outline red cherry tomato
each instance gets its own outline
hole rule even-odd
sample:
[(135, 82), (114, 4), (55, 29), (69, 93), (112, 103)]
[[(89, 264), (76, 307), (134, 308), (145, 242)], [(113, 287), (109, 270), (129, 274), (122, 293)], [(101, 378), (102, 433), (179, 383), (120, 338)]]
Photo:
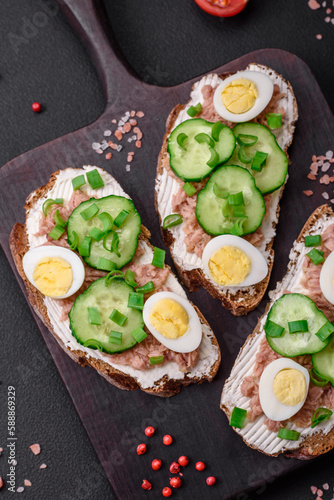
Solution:
[(163, 487), (162, 493), (164, 497), (170, 497), (172, 495), (172, 491), (169, 487), (165, 487), (164, 489)]
[(150, 426), (145, 429), (145, 434), (147, 437), (151, 437), (154, 436), (155, 432), (155, 428), (151, 426)]
[(149, 481), (144, 479), (142, 483), (142, 489), (147, 490), (151, 490), (152, 486), (150, 482)]
[(170, 479), (170, 485), (174, 488), (180, 488), (182, 484), (182, 482), (180, 478), (181, 477), (174, 477)]
[(245, 7), (249, 0), (194, 0), (200, 8), (210, 14), (219, 17), (230, 17), (235, 15), (241, 12)]
[(178, 463), (183, 467), (184, 467), (188, 465), (189, 461), (189, 459), (185, 456), (181, 456), (180, 458), (179, 456)]
[(161, 467), (161, 460), (159, 459), (154, 459), (152, 462), (152, 469), (155, 470), (159, 470)]
[(216, 478), (212, 476), (208, 477), (206, 480), (206, 484), (209, 486), (211, 486), (215, 484), (216, 482)]
[(203, 471), (205, 468), (206, 467), (204, 462), (197, 462), (195, 466), (196, 470), (201, 471)]
[(167, 445), (167, 446), (172, 444), (173, 440), (173, 438), (169, 435), (165, 435), (163, 438), (163, 444)]
[(137, 454), (140, 455), (145, 454), (147, 450), (146, 444), (139, 444), (137, 447)]
[(41, 110), (41, 104), (38, 102), (34, 102), (32, 105), (32, 109), (35, 113), (39, 113)]
[(175, 462), (173, 462), (170, 466), (170, 472), (174, 474), (175, 474), (179, 473), (180, 469), (180, 467), (179, 463)]

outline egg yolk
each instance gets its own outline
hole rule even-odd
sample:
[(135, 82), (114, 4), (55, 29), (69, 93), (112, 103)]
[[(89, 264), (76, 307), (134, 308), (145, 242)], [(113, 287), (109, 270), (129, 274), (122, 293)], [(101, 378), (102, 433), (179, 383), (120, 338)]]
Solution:
[(227, 245), (217, 250), (210, 258), (208, 265), (213, 280), (220, 285), (226, 286), (231, 285), (237, 285), (243, 282), (249, 274), (251, 269), (251, 260), (244, 251), (239, 248)]
[(306, 381), (305, 377), (303, 373), (296, 369), (282, 369), (275, 377), (273, 383), (273, 391), (276, 398), (283, 404), (290, 406), (294, 406), (301, 403), (305, 397), (307, 388)]
[(188, 329), (189, 325), (189, 318), (185, 309), (177, 302), (171, 299), (162, 299), (153, 306), (150, 315), (150, 322), (155, 329), (166, 338), (175, 339), (184, 335)]
[(254, 106), (258, 93), (256, 85), (251, 81), (245, 78), (241, 78), (235, 80), (230, 83), (223, 89), (221, 97), (224, 105), (229, 112), (236, 114), (240, 114), (244, 113), (248, 111)]
[(71, 265), (64, 259), (57, 257), (45, 257), (39, 261), (34, 270), (33, 275), (33, 279), (37, 287), (44, 295), (52, 297), (58, 297), (62, 296), (68, 292), (73, 282), (73, 274)]

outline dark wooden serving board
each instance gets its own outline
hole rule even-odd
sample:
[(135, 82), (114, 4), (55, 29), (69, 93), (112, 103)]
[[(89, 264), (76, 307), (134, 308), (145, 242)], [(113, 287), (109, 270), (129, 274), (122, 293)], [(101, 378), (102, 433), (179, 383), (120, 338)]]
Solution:
[[(183, 499), (226, 499), (237, 495), (240, 500), (247, 498), (246, 491), (302, 466), (302, 462), (281, 457), (276, 459), (270, 458), (248, 448), (229, 427), (226, 417), (219, 409), (220, 392), (239, 349), (247, 335), (251, 332), (265, 304), (246, 317), (235, 318), (204, 291), (191, 294), (191, 299), (199, 306), (213, 328), (221, 346), (223, 363), (214, 382), (183, 389), (179, 395), (166, 400), (150, 396), (140, 391), (130, 392), (121, 391), (110, 385), (92, 369), (79, 367), (61, 349), (35, 315), (35, 319), (118, 499), (147, 498), (147, 493), (140, 489), (142, 478), (152, 479), (151, 460), (159, 456), (165, 460), (165, 466), (154, 477), (154, 497), (160, 497), (162, 487), (167, 485), (169, 474), (166, 464), (186, 453), (193, 460), (204, 460), (208, 464), (207, 473), (201, 475), (189, 466), (184, 472), (184, 488), (175, 495)], [(176, 103), (186, 102), (192, 85), (199, 77), (172, 88), (164, 88), (148, 85), (139, 80), (122, 58), (112, 36), (101, 5), (90, 0), (63, 0), (62, 7), (87, 46), (103, 83), (107, 102), (105, 111), (97, 121), (86, 127), (24, 154), (7, 163), (0, 171), (1, 244), (24, 293), (23, 285), (14, 268), (8, 245), (9, 234), (15, 222), (24, 220), (23, 206), (28, 193), (47, 182), (52, 172), (71, 166), (80, 167), (84, 164), (97, 164), (112, 173), (133, 199), (142, 217), (143, 223), (152, 231), (152, 243), (163, 248), (158, 221), (153, 205), (156, 162), (168, 114)], [(248, 54), (215, 70), (219, 73), (243, 69), (249, 62), (258, 62), (272, 67), (290, 81), (297, 97), (300, 115), (293, 144), (289, 151), (291, 159), (290, 176), (281, 205), (281, 215), (275, 244), (276, 258), (270, 288), (285, 274), (290, 247), (310, 213), (324, 201), (321, 194), (325, 187), (305, 179), (313, 154), (323, 154), (333, 146), (334, 128), (332, 114), (313, 76), (305, 63), (291, 53), (275, 49), (265, 49)], [(109, 162), (91, 148), (92, 142), (103, 140), (103, 130), (111, 128), (113, 118), (119, 119), (126, 110), (144, 110), (145, 115), (140, 124), (144, 136), (142, 149), (137, 153), (130, 172), (125, 172), (126, 152), (115, 154)], [(149, 441), (149, 453), (141, 457), (136, 456), (135, 446), (142, 441)], [(144, 439), (143, 430), (149, 423), (158, 429), (155, 439)], [(160, 441), (165, 432), (175, 436), (175, 444), (165, 448)], [(219, 479), (214, 489), (205, 486), (205, 477), (213, 473)], [(314, 197), (308, 198), (301, 192), (305, 189), (315, 189)], [(172, 263), (167, 253), (167, 262)]]

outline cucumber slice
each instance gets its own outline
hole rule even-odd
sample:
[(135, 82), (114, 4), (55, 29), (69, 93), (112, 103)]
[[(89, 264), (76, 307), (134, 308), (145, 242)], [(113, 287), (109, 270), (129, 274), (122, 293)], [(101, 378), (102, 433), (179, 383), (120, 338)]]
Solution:
[[(127, 307), (129, 293), (135, 290), (122, 279), (115, 279), (107, 286), (105, 282), (105, 278), (100, 278), (92, 283), (87, 290), (77, 297), (69, 314), (70, 326), (73, 335), (81, 345), (90, 340), (94, 340), (98, 342), (103, 351), (111, 354), (124, 351), (132, 347), (137, 343), (130, 333), (139, 327), (143, 328), (144, 324), (141, 311)], [(115, 308), (128, 318), (122, 327), (108, 318)], [(89, 322), (88, 307), (92, 307), (97, 308), (100, 318), (101, 325), (94, 325)], [(122, 332), (122, 340), (121, 344), (109, 342), (110, 331)]]
[(325, 348), (321, 351), (312, 355), (312, 360), (313, 366), (318, 373), (323, 377), (329, 380), (332, 386), (334, 387), (334, 336), (332, 336), (329, 342)]
[[(141, 219), (132, 201), (126, 198), (119, 196), (112, 195), (99, 199), (92, 198), (82, 203), (74, 209), (68, 220), (67, 230), (68, 238), (68, 243), (71, 245), (74, 241), (73, 231), (77, 234), (79, 239), (79, 245), (86, 235), (87, 237), (94, 226), (103, 231), (103, 224), (98, 215), (104, 212), (108, 214), (114, 219), (120, 214), (122, 210), (126, 210), (129, 214), (119, 228), (114, 225), (114, 229), (119, 237), (118, 251), (120, 256), (113, 252), (106, 250), (103, 245), (103, 238), (98, 241), (92, 239), (90, 255), (84, 258), (85, 262), (91, 267), (99, 269), (98, 262), (100, 257), (110, 260), (116, 264), (118, 270), (132, 260), (136, 250), (141, 229)], [(90, 207), (94, 203), (99, 209), (97, 215), (86, 221), (81, 217), (81, 212)], [(111, 248), (112, 234), (107, 239), (106, 244), (107, 248)]]
[[(269, 312), (267, 319), (283, 327), (284, 331), (281, 337), (271, 337), (267, 335), (267, 340), (271, 348), (280, 355), (287, 357), (293, 357), (301, 355), (316, 353), (324, 349), (329, 342), (328, 338), (324, 343), (315, 335), (323, 325), (328, 322), (326, 316), (318, 309), (313, 301), (308, 297), (304, 295), (296, 293), (291, 294), (285, 294), (274, 303)], [(294, 321), (300, 320), (307, 320), (309, 331), (304, 333), (289, 333), (288, 323)]]
[(274, 191), (284, 184), (288, 169), (288, 158), (277, 143), (276, 138), (267, 128), (262, 125), (255, 123), (239, 123), (232, 129), (236, 137), (240, 134), (253, 135), (259, 139), (251, 146), (244, 146), (244, 151), (248, 156), (253, 157), (257, 151), (268, 153), (265, 166), (259, 171), (251, 169), (251, 162), (246, 164), (241, 161), (242, 155), (239, 155), (240, 146), (238, 143), (227, 164), (232, 165), (239, 165), (248, 169), (254, 177), (257, 186), (264, 195)]
[[(215, 136), (218, 140), (212, 139), (212, 128), (215, 124), (211, 123), (199, 118), (195, 118), (183, 122), (174, 129), (170, 135), (168, 141), (168, 152), (170, 156), (170, 166), (177, 176), (186, 181), (199, 181), (210, 174), (216, 166), (228, 160), (235, 148), (235, 138), (233, 133), (227, 126), (222, 125), (221, 130), (216, 132)], [(211, 147), (217, 152), (217, 157), (216, 162), (209, 167), (208, 163), (212, 157)], [(208, 140), (203, 140), (206, 135)]]
[(243, 224), (240, 236), (253, 232), (260, 226), (266, 209), (262, 194), (256, 186), (254, 179), (247, 169), (237, 166), (222, 166), (213, 173), (206, 185), (204, 189), (199, 192), (197, 197), (196, 216), (199, 223), (206, 232), (213, 235), (227, 234), (230, 233), (234, 225), (241, 218), (233, 216), (233, 207), (228, 205), (228, 199), (219, 197), (214, 193), (226, 192), (230, 195), (242, 192), (245, 205), (244, 211), (247, 218)]

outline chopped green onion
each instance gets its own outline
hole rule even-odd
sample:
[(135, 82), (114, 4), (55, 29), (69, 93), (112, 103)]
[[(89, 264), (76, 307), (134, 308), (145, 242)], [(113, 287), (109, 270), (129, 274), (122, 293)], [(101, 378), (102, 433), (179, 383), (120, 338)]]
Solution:
[(232, 206), (232, 212), (234, 217), (244, 217), (245, 215), (245, 210), (244, 206), (240, 205), (235, 205), (237, 206)]
[(89, 323), (93, 324), (94, 325), (101, 325), (101, 321), (98, 309), (95, 307), (88, 307), (88, 315)]
[(298, 320), (300, 321), (296, 321), (288, 322), (289, 333), (291, 334), (296, 333), (303, 332), (307, 332), (309, 331), (308, 327), (308, 323), (307, 320)]
[(298, 431), (287, 429), (281, 428), (278, 433), (277, 436), (278, 438), (283, 439), (294, 441), (298, 441), (300, 436), (300, 434)]
[[(116, 232), (112, 230), (106, 233), (103, 238), (103, 247), (108, 251), (114, 253), (119, 257), (120, 257), (120, 254), (118, 250), (119, 240), (119, 238)], [(107, 248), (107, 240), (112, 234), (112, 238), (111, 247), (109, 248)]]
[(85, 236), (78, 248), (78, 251), (81, 256), (85, 257), (89, 257), (91, 248), (92, 238), (88, 236)]
[(50, 198), (43, 203), (42, 210), (44, 215), (47, 216), (48, 211), (50, 207), (54, 204), (57, 204), (62, 205), (63, 203), (63, 198), (52, 199)]
[(232, 234), (237, 236), (241, 236), (243, 233), (243, 225), (246, 221), (248, 218), (248, 216), (244, 216), (246, 217), (240, 217), (231, 229), (230, 232)]
[(110, 214), (106, 212), (103, 212), (96, 216), (99, 218), (103, 225), (103, 232), (106, 233), (106, 232), (111, 230), (113, 226), (114, 222), (113, 219)]
[(246, 134), (238, 134), (238, 136), (236, 136), (236, 140), (240, 146), (244, 146), (248, 147), (253, 145), (257, 142), (258, 138), (257, 136)]
[(100, 241), (104, 235), (104, 232), (98, 228), (96, 227), (93, 227), (89, 233), (89, 236), (93, 238), (96, 241)]
[(310, 372), (309, 373), (312, 384), (316, 386), (322, 387), (328, 384), (330, 380), (322, 376), (317, 372), (315, 368), (312, 368)]
[(67, 224), (67, 221), (66, 221), (61, 217), (59, 213), (59, 209), (57, 209), (55, 213), (54, 218), (56, 225), (60, 226), (65, 228)]
[(319, 407), (314, 413), (311, 420), (312, 422), (311, 428), (313, 428), (320, 423), (325, 420), (329, 420), (333, 413), (333, 411), (331, 410), (323, 407)]
[(79, 244), (79, 238), (78, 234), (74, 231), (72, 233), (73, 241), (70, 245), (70, 250), (76, 250)]
[(209, 147), (209, 151), (211, 155), (209, 160), (206, 163), (209, 167), (214, 168), (217, 164), (219, 161), (219, 155), (216, 150), (211, 147)]
[(267, 113), (266, 116), (268, 126), (271, 130), (280, 128), (282, 125), (282, 114), (278, 113)]
[(324, 262), (325, 258), (323, 257), (324, 253), (324, 252), (315, 248), (314, 247), (311, 251), (306, 254), (314, 265), (318, 265)]
[(97, 340), (93, 339), (87, 339), (83, 344), (84, 347), (95, 348), (99, 350), (99, 351), (103, 351), (103, 347), (101, 342)]
[(183, 190), (185, 191), (187, 195), (191, 197), (192, 196), (196, 193), (196, 189), (190, 182), (186, 182), (183, 186)]
[(137, 327), (131, 334), (135, 340), (139, 343), (143, 341), (147, 336), (146, 332), (141, 327)]
[(223, 199), (228, 198), (229, 194), (227, 191), (222, 191), (215, 182), (213, 188), (213, 193), (214, 193), (216, 197)]
[(121, 256), (118, 249), (119, 245), (119, 238), (118, 234), (114, 231), (113, 232), (113, 236), (112, 243), (111, 247), (113, 252), (119, 257), (121, 257)]
[(108, 273), (108, 274), (105, 278), (105, 282), (106, 286), (110, 284), (114, 279), (124, 279), (124, 274), (122, 271), (118, 270), (115, 269)]
[(96, 203), (92, 203), (88, 208), (80, 212), (80, 214), (85, 221), (87, 221), (94, 217), (99, 211), (99, 209)]
[(307, 247), (311, 247), (320, 246), (322, 241), (321, 236), (320, 234), (316, 235), (311, 235), (305, 236), (305, 246)]
[(244, 145), (240, 146), (240, 147), (238, 151), (238, 157), (241, 162), (247, 164), (251, 163), (253, 159), (253, 156), (251, 156), (247, 155), (244, 149)]
[(153, 281), (149, 281), (145, 285), (136, 288), (136, 292), (143, 293), (151, 293), (155, 288)]
[(86, 184), (85, 176), (83, 174), (78, 176), (73, 179), (72, 180), (73, 191), (75, 191), (79, 189), (84, 185)]
[(150, 365), (155, 365), (163, 363), (164, 359), (164, 355), (159, 356), (151, 357), (149, 359)]
[(87, 172), (87, 179), (89, 183), (93, 190), (97, 189), (104, 186), (104, 182), (102, 178), (97, 169)]
[(108, 259), (101, 257), (99, 257), (97, 268), (106, 271), (112, 271), (116, 269), (116, 264)]
[(219, 141), (219, 138), (221, 130), (225, 127), (224, 126), (220, 121), (217, 121), (212, 127), (212, 129), (211, 134), (213, 139), (217, 142)]
[(130, 292), (129, 294), (128, 301), (128, 307), (140, 310), (142, 310), (144, 305), (144, 298), (143, 294), (134, 292)]
[(213, 139), (207, 134), (202, 132), (203, 133), (200, 133), (195, 136), (194, 135), (194, 140), (200, 144), (204, 143), (208, 144), (211, 148), (213, 148), (215, 144)]
[(123, 223), (130, 213), (125, 210), (124, 208), (117, 216), (114, 221), (114, 224), (119, 228)]
[(251, 169), (253, 170), (261, 172), (264, 165), (265, 166), (266, 164), (266, 160), (268, 156), (268, 153), (257, 151), (256, 152), (252, 160)]
[(243, 192), (241, 191), (235, 194), (230, 194), (228, 198), (228, 201), (229, 205), (244, 205), (245, 203), (244, 204)]
[(50, 231), (49, 236), (49, 237), (55, 240), (57, 240), (61, 237), (65, 230), (66, 229), (62, 226), (57, 225)]
[(264, 327), (264, 330), (269, 337), (274, 337), (272, 338), (281, 337), (284, 331), (284, 327), (281, 326), (275, 323), (270, 320), (267, 320)]
[(322, 342), (326, 341), (329, 336), (334, 332), (334, 325), (329, 321), (327, 321), (318, 331), (316, 334), (316, 335)]
[(239, 408), (240, 407), (234, 407), (231, 413), (229, 424), (229, 425), (240, 429), (244, 427), (245, 422), (247, 415), (247, 410)]
[(228, 199), (223, 199), (222, 206), (222, 213), (224, 217), (228, 218), (230, 217), (229, 208)]
[(163, 222), (163, 228), (166, 229), (170, 227), (178, 225), (182, 223), (183, 221), (183, 219), (181, 215), (179, 214), (171, 214), (167, 216), (166, 216)]
[(185, 149), (185, 144), (184, 144), (188, 137), (185, 133), (179, 133), (177, 137), (177, 144), (183, 149)]
[(155, 267), (161, 268), (162, 269), (164, 268), (165, 254), (166, 253), (165, 250), (155, 247), (154, 248), (154, 253), (152, 261), (152, 265)]
[(114, 343), (120, 345), (122, 344), (122, 332), (119, 332), (111, 330), (109, 338), (109, 342), (112, 343)]
[(125, 272), (125, 276), (124, 278), (126, 283), (131, 286), (135, 288), (138, 284), (135, 280), (136, 277), (135, 272), (134, 272), (129, 269), (128, 268)]
[(196, 116), (202, 111), (202, 107), (201, 103), (198, 103), (198, 104), (194, 106), (190, 106), (187, 111), (187, 114), (192, 118)]
[(112, 321), (116, 323), (117, 325), (122, 326), (124, 325), (127, 319), (127, 316), (123, 315), (121, 312), (116, 309), (114, 309), (109, 317)]

